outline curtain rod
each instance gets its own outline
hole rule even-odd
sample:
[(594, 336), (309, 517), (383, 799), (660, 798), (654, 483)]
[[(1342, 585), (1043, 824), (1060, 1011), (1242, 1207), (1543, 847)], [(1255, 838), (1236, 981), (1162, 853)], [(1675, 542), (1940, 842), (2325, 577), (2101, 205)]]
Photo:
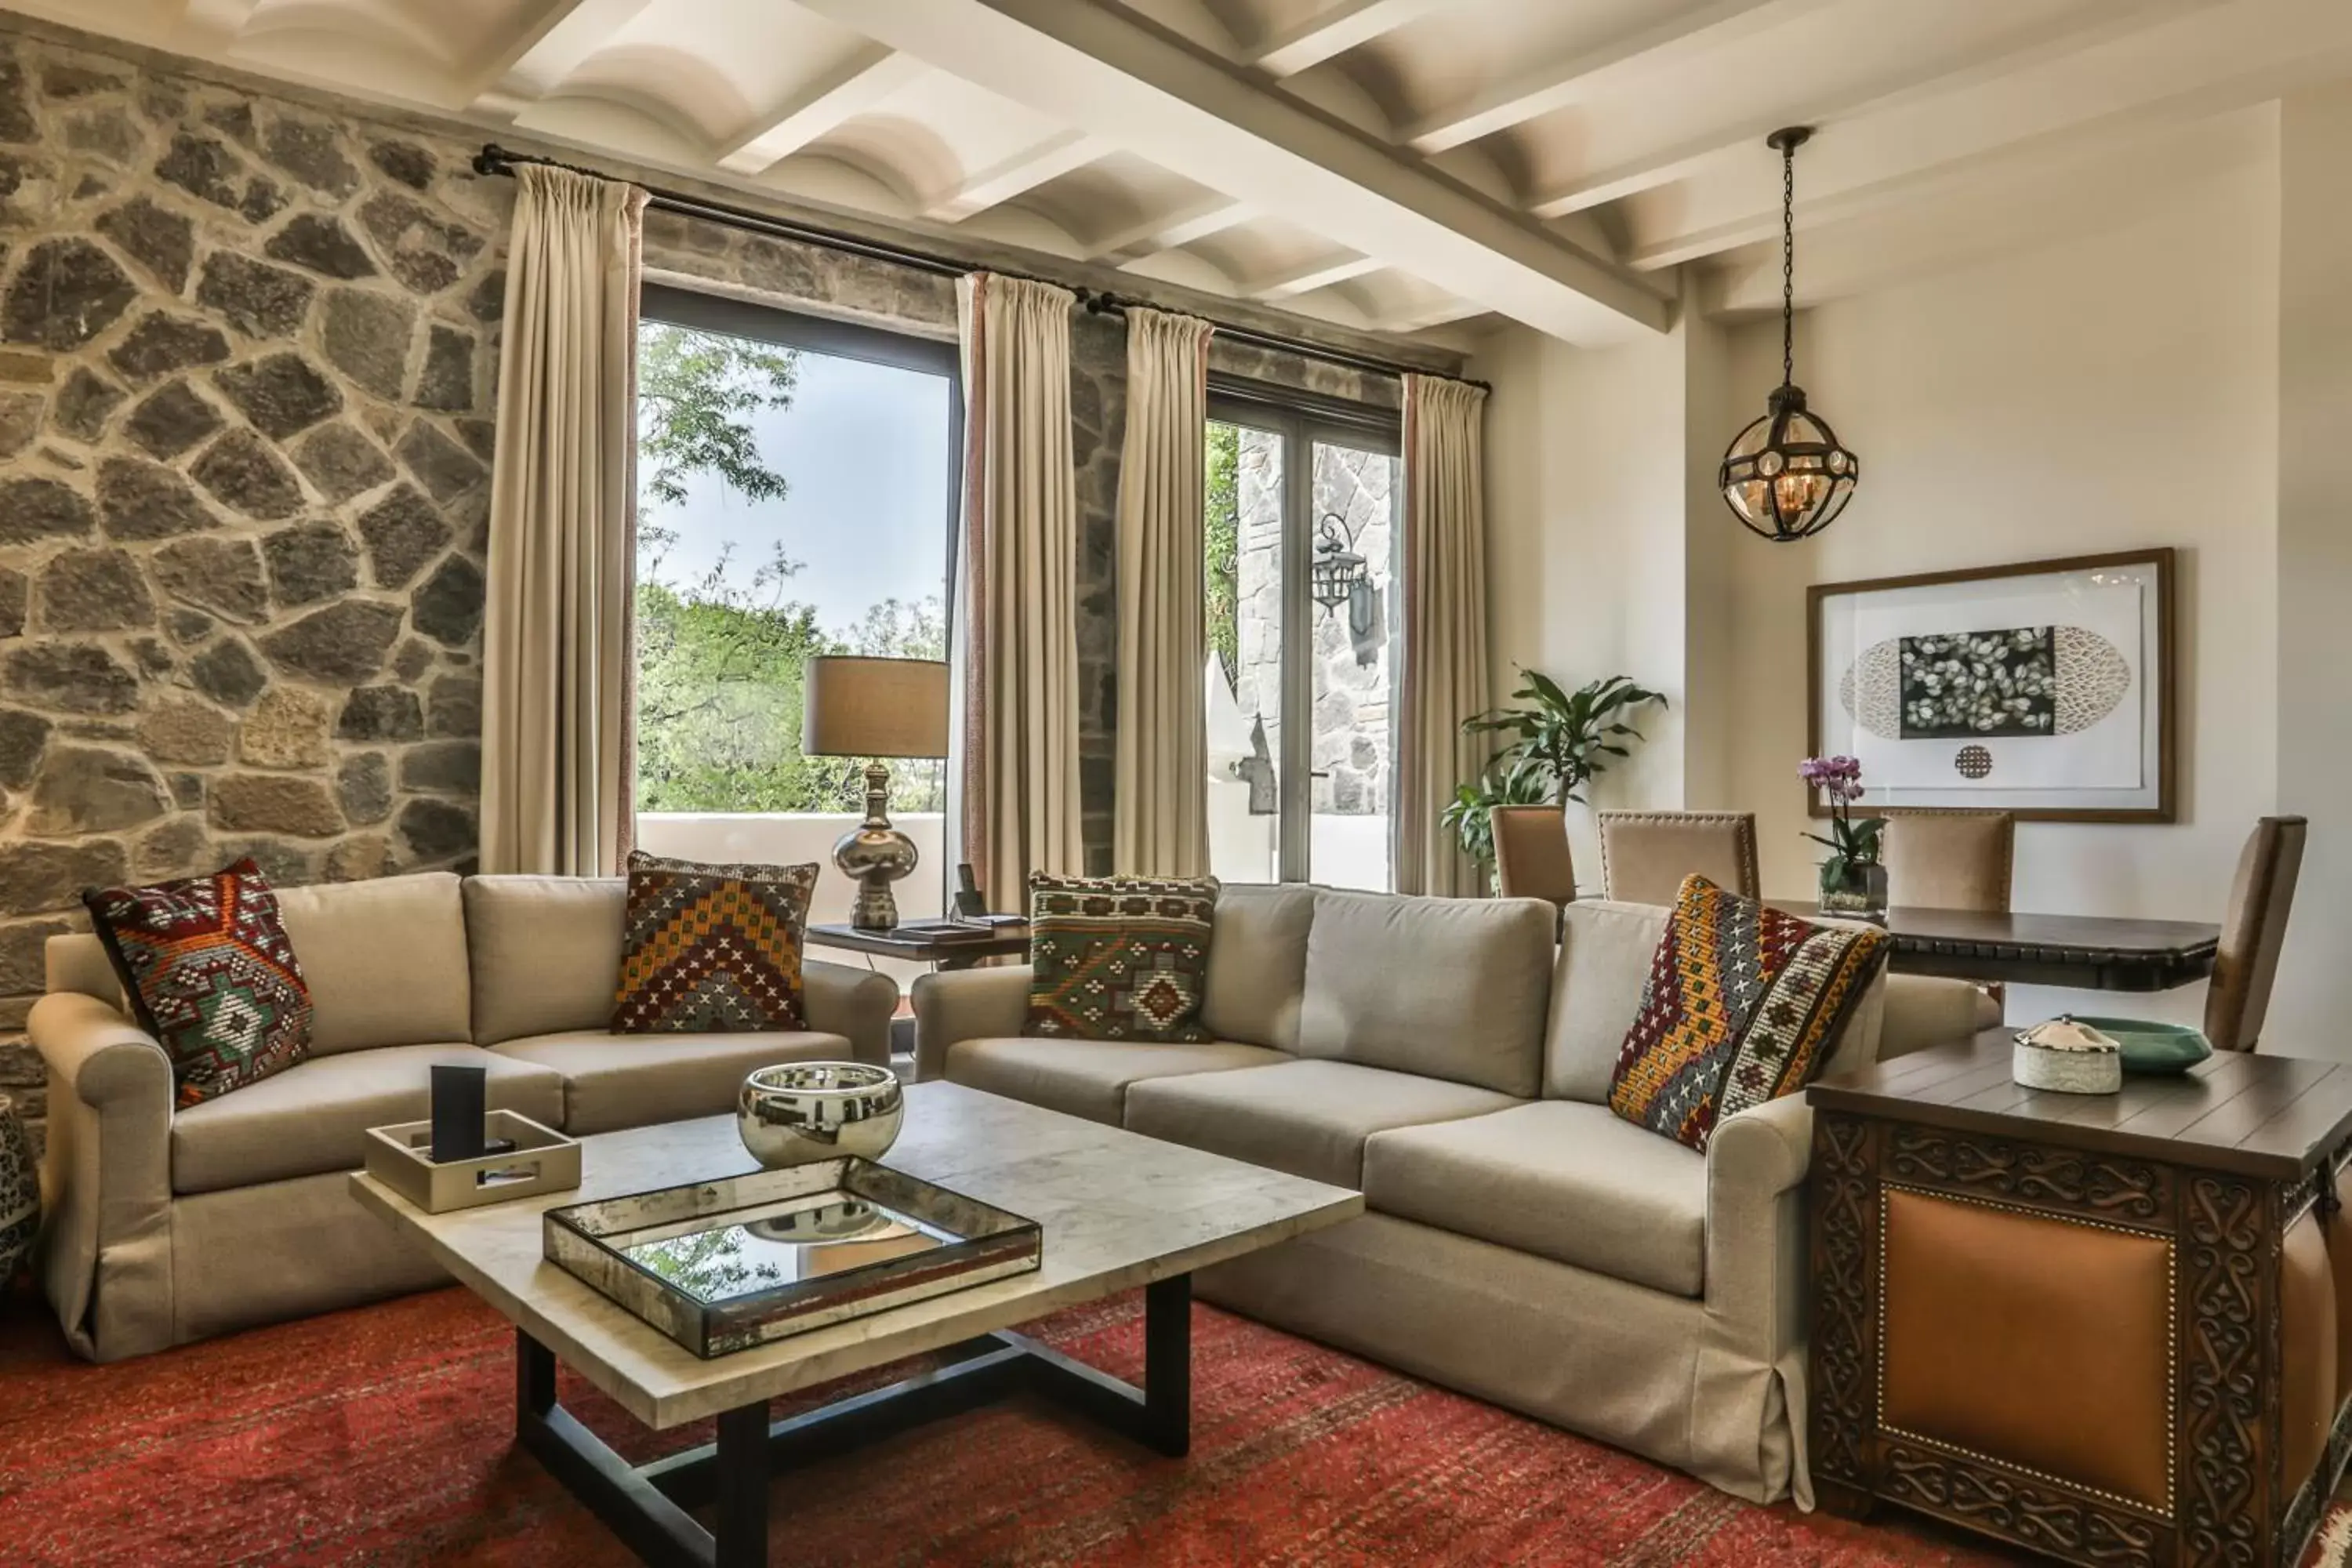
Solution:
[[(978, 269), (1066, 289), (1074, 287), (1062, 281), (993, 267), (980, 267), (941, 256), (653, 186), (640, 186), (647, 191), (648, 208), (713, 221), (728, 226), (817, 246), (939, 276), (958, 277)], [(1312, 341), (1213, 321), (1217, 335), (1237, 344), (1296, 355), (1380, 375), (1400, 377), (1408, 373), (1436, 376), (1440, 373), (1324, 345)], [(473, 171), (484, 176), (510, 175), (519, 165), (530, 164), (560, 168), (597, 179), (614, 179), (603, 172), (541, 155), (516, 152), (487, 142), (472, 161)], [(1156, 308), (1144, 301), (1077, 286), (1073, 290), (1090, 313), (1119, 314), (1130, 308)], [(1469, 384), (1491, 391), (1485, 382)]]

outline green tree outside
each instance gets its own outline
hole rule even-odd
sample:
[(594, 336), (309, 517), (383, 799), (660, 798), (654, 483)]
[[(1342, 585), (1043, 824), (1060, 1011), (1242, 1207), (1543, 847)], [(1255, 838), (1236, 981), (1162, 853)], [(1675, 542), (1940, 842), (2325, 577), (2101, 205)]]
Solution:
[(1238, 489), (1239, 426), (1213, 421), (1208, 426), (1204, 510), (1205, 619), (1210, 650), (1220, 659), (1228, 689), (1235, 688), (1238, 669)]
[[(835, 652), (929, 658), (945, 657), (944, 606), (936, 595), (913, 605), (893, 598), (873, 605), (844, 637), (831, 637), (818, 622), (815, 606), (788, 596), (799, 566), (782, 548), (742, 580), (730, 550), (698, 581), (677, 583), (664, 570), (677, 533), (659, 521), (660, 509), (684, 502), (691, 476), (709, 473), (751, 501), (781, 501), (789, 492), (789, 479), (764, 461), (752, 421), (762, 409), (789, 409), (798, 382), (798, 352), (664, 323), (646, 323), (640, 329), (638, 437), (641, 479), (636, 595), (638, 806), (646, 812), (833, 812), (863, 809), (862, 759), (811, 758), (801, 753), (803, 666), (810, 656)], [(894, 807), (900, 811), (940, 810), (943, 790), (938, 763), (895, 763)]]

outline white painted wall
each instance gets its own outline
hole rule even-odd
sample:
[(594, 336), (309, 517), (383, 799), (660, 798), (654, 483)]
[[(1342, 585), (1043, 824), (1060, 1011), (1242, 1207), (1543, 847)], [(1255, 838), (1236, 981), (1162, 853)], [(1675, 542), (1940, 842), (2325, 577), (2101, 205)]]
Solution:
[[(1719, 328), (1693, 321), (1664, 336), (1585, 351), (1520, 327), (1486, 340), (1469, 372), (1494, 384), (1486, 426), (1490, 636), (1495, 701), (1506, 702), (1524, 665), (1573, 688), (1617, 673), (1667, 695), (1670, 706), (1638, 720), (1645, 739), (1595, 785), (1591, 805), (1710, 807), (1724, 803), (1723, 662), (1728, 656), (1722, 570), (1689, 544), (1713, 550), (1713, 455), (1694, 466), (1691, 432), (1713, 429), (1724, 403), (1725, 346)], [(1588, 814), (1571, 807), (1569, 825), (1581, 882), (1597, 882), (1599, 859)]]

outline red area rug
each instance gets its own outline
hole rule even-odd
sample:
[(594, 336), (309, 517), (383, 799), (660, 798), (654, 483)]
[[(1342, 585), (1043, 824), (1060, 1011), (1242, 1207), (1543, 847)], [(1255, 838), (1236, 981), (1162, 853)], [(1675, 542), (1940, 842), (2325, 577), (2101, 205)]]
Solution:
[[(1058, 1413), (1016, 1402), (934, 1425), (778, 1480), (772, 1502), (776, 1562), (802, 1565), (949, 1564), (1282, 1565), (1719, 1564), (1728, 1568), (1991, 1563), (2009, 1561), (1906, 1525), (1856, 1526), (1739, 1502), (1675, 1472), (1232, 1315), (1195, 1307), (1195, 1446), (1189, 1460), (1167, 1460)], [(528, 1457), (509, 1450), (513, 1344), (508, 1325), (461, 1290), (452, 1289), (253, 1332), (110, 1367), (79, 1364), (28, 1301), (10, 1301), (0, 1322), (0, 1560), (12, 1567), (453, 1563), (619, 1568), (635, 1561)], [(1139, 1300), (1125, 1298), (1048, 1319), (1042, 1337), (1121, 1376), (1139, 1375)], [(562, 1395), (595, 1429), (637, 1460), (708, 1439), (707, 1430), (650, 1434), (566, 1374)]]

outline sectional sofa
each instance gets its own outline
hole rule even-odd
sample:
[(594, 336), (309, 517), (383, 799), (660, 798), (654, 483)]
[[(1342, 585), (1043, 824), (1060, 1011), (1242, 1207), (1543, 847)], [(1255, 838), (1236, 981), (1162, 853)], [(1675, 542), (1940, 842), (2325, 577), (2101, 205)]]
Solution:
[(887, 1067), (896, 984), (866, 969), (810, 961), (803, 966), (808, 1033), (615, 1036), (607, 1031), (619, 965), (625, 888), (622, 880), (442, 874), (279, 890), (283, 920), (313, 994), (315, 1043), (310, 1058), (267, 1079), (177, 1111), (163, 1050), (123, 1015), (121, 991), (96, 937), (61, 936), (47, 944), (47, 994), (32, 1008), (27, 1031), (47, 1065), (51, 1092), (44, 1182), (49, 1209), (36, 1267), (74, 1349), (107, 1362), (241, 1328), (425, 1288), (446, 1276), (355, 1205), (344, 1173), (362, 1163), (364, 1129), (425, 1117), (430, 1064), (457, 1060), (487, 1068), (488, 1103), (578, 1134), (731, 1111), (744, 1074), (769, 1062), (851, 1057)]
[[(1219, 895), (1204, 1003), (1208, 1044), (1125, 1044), (1021, 1037), (1030, 974), (1019, 966), (925, 976), (914, 987), (919, 1077), (938, 1077), (1365, 1193), (1363, 1217), (1202, 1273), (1195, 1285), (1204, 1298), (1677, 1467), (1751, 1500), (1810, 1497), (1803, 1467), (1804, 1209), (1811, 1114), (1799, 1095), (1728, 1118), (1704, 1155), (1614, 1117), (1605, 1103), (1609, 1078), (1669, 912), (1656, 907), (1588, 901), (1569, 906), (1557, 945), (1553, 906), (1529, 900), (1467, 901), (1232, 885)], [(1968, 1033), (1996, 1020), (1981, 993), (1961, 982), (1883, 977), (1859, 1003), (1834, 1049), (1831, 1073)]]

